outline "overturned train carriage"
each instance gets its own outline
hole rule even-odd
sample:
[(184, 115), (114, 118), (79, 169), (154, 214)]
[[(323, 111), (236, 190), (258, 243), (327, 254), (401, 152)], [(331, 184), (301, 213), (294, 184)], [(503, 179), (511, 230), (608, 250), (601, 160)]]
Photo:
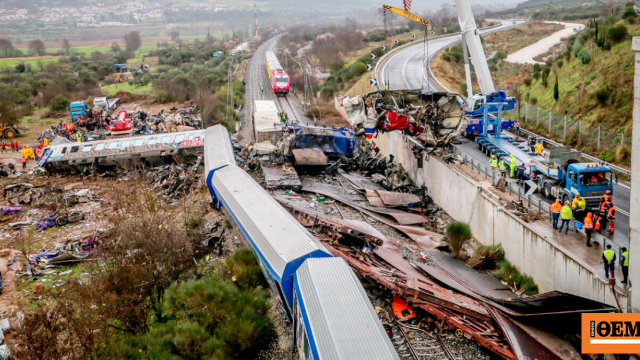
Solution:
[(367, 138), (371, 138), (376, 131), (385, 131), (400, 130), (431, 146), (437, 146), (446, 144), (454, 137), (460, 134), (466, 124), (464, 119), (465, 109), (461, 98), (458, 94), (443, 92), (423, 93), (418, 90), (382, 90), (351, 98), (347, 96), (336, 96), (335, 106), (339, 113), (351, 124), (354, 129), (363, 129)]
[(171, 162), (189, 162), (201, 155), (204, 141), (204, 130), (189, 131), (157, 134), (153, 135), (119, 138), (87, 142), (63, 142), (51, 145), (44, 150), (43, 155), (38, 164), (51, 172), (68, 171), (83, 171), (90, 168), (95, 169), (106, 168), (129, 163), (137, 165), (141, 163), (148, 166), (156, 166)]
[(246, 243), (254, 252), (265, 277), (269, 282), (294, 330), (293, 343), (301, 359), (364, 360), (400, 360), (380, 322), (361, 285), (350, 268), (343, 260), (332, 257), (331, 253), (244, 171), (237, 167), (229, 135), (225, 128), (219, 125), (207, 129), (205, 136), (205, 172), (208, 186), (215, 205), (223, 210)]

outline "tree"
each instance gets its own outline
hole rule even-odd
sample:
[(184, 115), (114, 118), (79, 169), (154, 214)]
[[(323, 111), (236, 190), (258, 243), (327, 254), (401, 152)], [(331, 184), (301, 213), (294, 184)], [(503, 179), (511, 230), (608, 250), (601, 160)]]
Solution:
[(36, 39), (31, 41), (27, 44), (31, 52), (38, 55), (39, 56), (43, 56), (45, 53), (46, 48), (44, 43), (41, 39)]
[(17, 101), (15, 93), (11, 91), (0, 91), (0, 123), (11, 124), (18, 124), (20, 116), (16, 102)]
[(12, 49), (13, 48), (11, 40), (10, 40), (6, 38), (0, 38), (0, 49), (4, 52), (4, 56), (7, 57), (9, 56), (9, 53)]
[(52, 98), (50, 102), (50, 107), (51, 111), (62, 111), (66, 110), (70, 106), (70, 102), (63, 94), (59, 94)]
[(180, 33), (176, 30), (172, 30), (170, 33), (171, 41), (175, 42), (179, 41), (180, 37)]
[(618, 25), (620, 26), (615, 26), (610, 28), (607, 32), (607, 38), (614, 44), (619, 42), (627, 38), (628, 34), (628, 30), (626, 26), (624, 25)]
[(559, 97), (559, 91), (558, 78), (556, 74), (556, 79), (553, 92), (553, 96), (556, 102), (558, 101)]
[(61, 42), (62, 48), (63, 48), (66, 55), (69, 56), (70, 56), (71, 53), (73, 48), (72, 49), (72, 45), (69, 39), (65, 38), (63, 38)]
[(141, 46), (142, 42), (140, 34), (138, 31), (132, 31), (130, 32), (125, 34), (124, 37), (126, 49), (129, 51), (135, 51)]
[(121, 51), (121, 48), (118, 42), (117, 41), (113, 41), (110, 47), (110, 48), (113, 53), (117, 53)]

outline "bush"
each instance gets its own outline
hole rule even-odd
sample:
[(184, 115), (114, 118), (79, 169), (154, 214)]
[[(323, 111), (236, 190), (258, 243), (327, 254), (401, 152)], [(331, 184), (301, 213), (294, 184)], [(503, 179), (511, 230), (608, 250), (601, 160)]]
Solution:
[(442, 54), (441, 58), (445, 61), (450, 62), (451, 60), (451, 56), (447, 53), (443, 53), (445, 54)]
[(386, 38), (384, 33), (374, 32), (367, 34), (363, 39), (364, 42), (377, 42), (385, 40), (385, 38)]
[(497, 51), (494, 56), (494, 59), (499, 60), (503, 60), (507, 58), (507, 53), (504, 51)]
[(576, 41), (573, 46), (572, 49), (574, 56), (578, 57), (580, 54), (582, 50), (582, 43), (578, 41)]
[(617, 43), (625, 39), (628, 35), (628, 31), (626, 26), (624, 25), (618, 25), (620, 26), (615, 26), (610, 28), (607, 32), (607, 38), (612, 41), (610, 42)]
[(531, 103), (533, 105), (537, 105), (538, 101), (537, 97), (532, 97), (529, 99), (529, 103)]
[(360, 76), (366, 72), (367, 70), (367, 65), (361, 62), (357, 62), (350, 66), (350, 71), (353, 75), (354, 76)]
[(523, 79), (524, 86), (525, 84), (528, 87), (530, 87), (532, 83), (532, 78), (530, 77)]
[(538, 80), (540, 79), (541, 75), (542, 74), (538, 71), (537, 71), (532, 74), (533, 79), (537, 81)]
[(449, 241), (449, 247), (454, 257), (459, 257), (462, 249), (465, 243), (472, 238), (472, 233), (470, 228), (468, 224), (461, 222), (453, 222), (447, 225), (446, 231), (446, 235)]
[(20, 61), (17, 65), (16, 63), (15, 69), (17, 73), (23, 73), (25, 72), (27, 68), (24, 61)]
[(580, 52), (579, 57), (580, 59), (583, 64), (589, 64), (591, 61), (591, 56), (589, 51), (584, 49)]
[(536, 63), (535, 65), (534, 63), (533, 71), (536, 72), (541, 72), (542, 69), (541, 68), (540, 64)]
[(558, 68), (562, 68), (562, 67), (564, 63), (562, 60), (558, 60), (557, 63)]
[(609, 91), (605, 89), (601, 89), (597, 91), (596, 90), (595, 96), (599, 103), (603, 105), (607, 102), (611, 95)]
[(50, 104), (50, 109), (52, 112), (61, 111), (66, 111), (69, 107), (71, 103), (70, 102), (64, 95), (60, 94), (59, 94), (52, 98), (51, 100), (49, 106)]

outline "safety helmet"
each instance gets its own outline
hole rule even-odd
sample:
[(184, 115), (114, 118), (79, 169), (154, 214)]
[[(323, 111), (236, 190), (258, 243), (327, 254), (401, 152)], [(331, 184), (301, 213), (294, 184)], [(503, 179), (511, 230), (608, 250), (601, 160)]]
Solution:
[(606, 190), (606, 194), (611, 194), (611, 190)]

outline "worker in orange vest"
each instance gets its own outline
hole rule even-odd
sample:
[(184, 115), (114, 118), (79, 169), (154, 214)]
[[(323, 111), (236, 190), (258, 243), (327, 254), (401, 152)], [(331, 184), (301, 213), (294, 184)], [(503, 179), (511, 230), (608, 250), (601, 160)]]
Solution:
[[(602, 209), (605, 204), (608, 204), (609, 207), (613, 206), (613, 199), (611, 195), (611, 190), (606, 190), (605, 194), (602, 197), (600, 201), (599, 208), (599, 209), (602, 214)], [(600, 215), (605, 216), (606, 216), (606, 213)]]
[(584, 225), (585, 231), (587, 238), (587, 247), (592, 247), (591, 242), (591, 238), (594, 228), (593, 218), (592, 220), (593, 215), (590, 211), (586, 216), (584, 220)]
[(614, 221), (616, 217), (616, 211), (615, 206), (611, 206), (607, 214), (607, 219), (609, 222), (609, 233), (614, 234)]
[(552, 204), (550, 208), (550, 212), (552, 213), (553, 219), (553, 227), (554, 229), (558, 229), (558, 222), (560, 215), (561, 210), (562, 208), (562, 204), (560, 203), (560, 199), (556, 199), (556, 201)]

